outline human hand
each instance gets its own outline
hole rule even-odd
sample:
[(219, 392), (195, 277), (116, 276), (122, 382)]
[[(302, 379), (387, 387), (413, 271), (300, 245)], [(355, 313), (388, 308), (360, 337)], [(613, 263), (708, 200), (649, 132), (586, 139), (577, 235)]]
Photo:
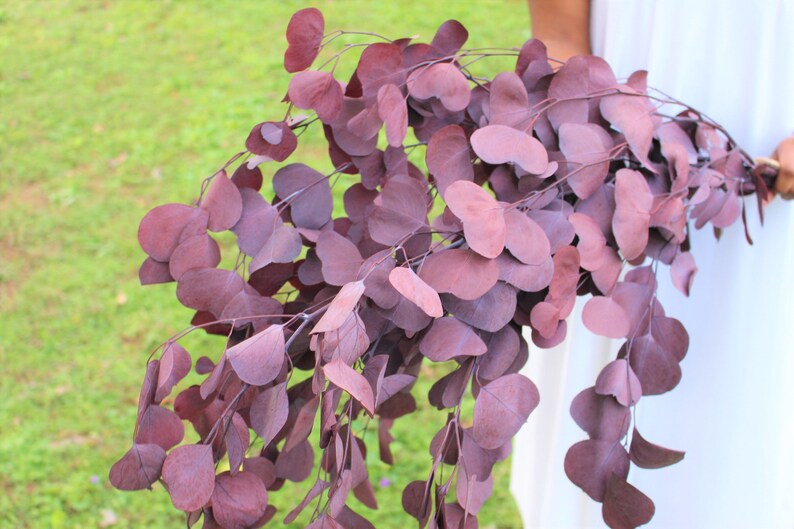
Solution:
[(794, 134), (782, 140), (771, 157), (780, 163), (779, 171), (775, 183), (774, 192), (786, 200), (790, 200), (794, 199)]

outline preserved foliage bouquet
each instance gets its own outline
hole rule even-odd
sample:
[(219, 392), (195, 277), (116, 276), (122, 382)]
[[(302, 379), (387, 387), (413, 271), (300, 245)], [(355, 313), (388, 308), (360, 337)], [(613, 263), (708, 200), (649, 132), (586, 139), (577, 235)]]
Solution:
[[(686, 295), (697, 269), (687, 241), (690, 230), (710, 225), (717, 231), (745, 217), (748, 197), (760, 204), (768, 189), (760, 171), (722, 128), (690, 107), (646, 87), (644, 71), (621, 83), (601, 58), (576, 56), (554, 71), (541, 41), (529, 40), (518, 50), (462, 49), (469, 34), (456, 20), (443, 23), (429, 44), (365, 33), (377, 42), (346, 45), (315, 69), (309, 69), (331, 43), (351, 32), (325, 33), (322, 13), (312, 8), (298, 11), (289, 22), (284, 65), (291, 74), (286, 118), (254, 125), (242, 150), (204, 182), (197, 203), (158, 205), (142, 219), (137, 237), (148, 257), (139, 270), (143, 285), (175, 281), (178, 301), (196, 311), (190, 328), (166, 341), (147, 364), (132, 447), (109, 471), (112, 484), (122, 490), (146, 489), (161, 479), (175, 507), (186, 512), (188, 525), (240, 529), (265, 525), (276, 513), (267, 498), (286, 481), (307, 482), (306, 497), (285, 517), (288, 523), (314, 501), (311, 528), (365, 528), (373, 525), (346, 504), (351, 493), (370, 509), (377, 505), (365, 462), (364, 427), (376, 425), (380, 459), (392, 464), (390, 429), (395, 420), (409, 420), (419, 398), (411, 390), (423, 362), (454, 362), (455, 369), (435, 382), (426, 398), (447, 416), (428, 443), (433, 465), (403, 491), (403, 507), (424, 528), (474, 528), (479, 510), (493, 489), (492, 467), (510, 454), (511, 440), (540, 401), (534, 382), (518, 373), (530, 354), (521, 329), (528, 326), (534, 347), (547, 348), (563, 342), (576, 296), (590, 295), (581, 314), (586, 327), (596, 334), (625, 341), (619, 353), (572, 402), (571, 413), (586, 438), (568, 449), (564, 472), (603, 508), (604, 519), (612, 528), (637, 527), (653, 516), (653, 502), (627, 481), (630, 465), (654, 469), (678, 462), (684, 453), (652, 444), (633, 426), (631, 410), (641, 398), (673, 390), (681, 376), (679, 364), (689, 347), (686, 329), (665, 312), (655, 294), (658, 265), (669, 265), (673, 283)], [(298, 161), (269, 172), (268, 162), (283, 162), (295, 153), (301, 135), (312, 124), (323, 129), (334, 170), (326, 175)], [(226, 338), (215, 361), (203, 356), (194, 362), (179, 340), (198, 328)], [(496, 54), (516, 56), (515, 69), (484, 80), (469, 73), (470, 64)], [(211, 234), (229, 231), (237, 237), (237, 260), (231, 269), (219, 268), (221, 249)], [(363, 48), (354, 74), (346, 84), (333, 77), (336, 63)], [(177, 393), (171, 411), (163, 402), (192, 368), (206, 379)], [(462, 417), (461, 402), (468, 390), (475, 400), (473, 417)], [(199, 436), (195, 444), (183, 444), (185, 420)], [(273, 197), (260, 194), (264, 178), (272, 178)], [(418, 151), (426, 171), (408, 159)], [(321, 450), (320, 469), (313, 469), (316, 449)], [(359, 175), (350, 186), (339, 175)]]

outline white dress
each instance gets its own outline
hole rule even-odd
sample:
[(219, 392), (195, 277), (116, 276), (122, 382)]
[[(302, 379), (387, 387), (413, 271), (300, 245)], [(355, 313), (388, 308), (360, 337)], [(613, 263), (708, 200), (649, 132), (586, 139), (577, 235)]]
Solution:
[[(682, 363), (683, 379), (671, 393), (641, 399), (636, 411), (637, 426), (648, 441), (688, 452), (681, 463), (657, 471), (632, 468), (628, 480), (655, 501), (656, 514), (647, 527), (670, 529), (794, 529), (794, 203), (777, 200), (766, 211), (765, 227), (760, 227), (754, 207), (747, 210), (755, 246), (747, 245), (740, 222), (728, 229), (717, 243), (709, 226), (693, 234), (693, 254), (700, 270), (688, 299), (671, 287), (667, 270), (661, 267), (659, 297), (668, 314), (683, 321), (691, 337), (689, 353)], [(750, 155), (768, 155), (782, 138), (794, 132), (794, 0), (598, 0), (591, 2), (591, 39), (594, 53), (605, 57), (621, 79), (637, 69), (649, 69), (649, 84), (701, 110), (724, 126)], [(552, 350), (533, 348), (524, 372), (540, 386), (541, 402), (515, 440), (511, 487), (527, 529), (604, 528), (600, 507), (566, 479), (562, 462), (569, 445), (586, 438), (568, 414), (571, 399), (582, 389), (592, 385), (601, 366), (613, 359), (620, 344), (593, 336), (580, 324), (569, 325), (569, 340)], [(572, 317), (580, 318), (581, 302)]]

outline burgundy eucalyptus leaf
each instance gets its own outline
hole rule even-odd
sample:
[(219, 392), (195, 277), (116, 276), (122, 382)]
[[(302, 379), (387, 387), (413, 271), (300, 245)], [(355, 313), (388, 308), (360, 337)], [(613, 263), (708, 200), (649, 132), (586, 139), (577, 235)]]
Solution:
[(655, 507), (652, 501), (644, 494), (620, 476), (613, 474), (609, 479), (603, 503), (602, 510), (604, 521), (613, 529), (634, 529), (649, 522), (654, 515)]
[(389, 281), (394, 288), (408, 300), (412, 302), (426, 314), (431, 317), (436, 318), (443, 316), (443, 310), (440, 299), (437, 292), (419, 277), (411, 268), (401, 267), (396, 267), (389, 273)]
[(278, 456), (275, 463), (277, 477), (295, 482), (301, 482), (308, 478), (312, 473), (312, 469), (314, 462), (314, 455), (312, 447), (308, 441), (304, 441), (289, 451), (282, 451)]
[(353, 242), (332, 230), (324, 230), (319, 236), (316, 245), (317, 255), (322, 263), (322, 271), (323, 277), (328, 284), (341, 286), (357, 279), (358, 271), (364, 260), (356, 246)]
[(612, 228), (621, 251), (627, 260), (635, 259), (641, 255), (647, 244), (650, 219), (650, 212), (653, 202), (653, 196), (642, 173), (629, 169), (619, 169), (616, 174), (615, 198), (616, 208), (612, 223)]
[[(298, 144), (297, 137), (289, 126), (284, 122), (263, 122), (253, 127), (246, 141), (246, 149), (253, 154), (278, 162), (286, 160), (295, 150)], [(238, 188), (248, 187), (258, 191), (262, 184), (262, 175), (258, 167), (250, 170), (245, 166), (241, 166), (234, 173), (231, 180)]]
[(285, 339), (282, 325), (272, 325), (263, 331), (228, 349), (226, 355), (232, 367), (242, 381), (255, 386), (259, 386), (269, 383), (277, 377), (285, 360)]
[(491, 83), (489, 103), (490, 107), (490, 125), (506, 125), (520, 131), (527, 131), (531, 117), (527, 92), (523, 83), (519, 76), (512, 72), (502, 72), (495, 76)]
[(221, 257), (219, 247), (213, 238), (206, 234), (200, 234), (188, 238), (181, 242), (175, 249), (171, 256), (169, 263), (169, 275), (178, 281), (183, 273), (191, 269), (200, 268), (215, 268), (220, 262)]
[(405, 241), (406, 236), (417, 232), (426, 227), (427, 217), (427, 196), (416, 186), (400, 181), (390, 181), (385, 185), (381, 194), (374, 202), (375, 206), (372, 213), (368, 218), (368, 225), (371, 237), (374, 241), (389, 246), (399, 244)]
[(284, 65), (286, 70), (291, 73), (298, 72), (311, 66), (319, 51), (323, 37), (324, 29), (324, 18), (321, 12), (315, 8), (304, 8), (293, 14), (287, 28), (287, 40), (289, 44), (284, 56)]
[(533, 220), (519, 210), (512, 209), (505, 211), (504, 218), (507, 230), (505, 245), (512, 255), (525, 264), (538, 266), (544, 263), (550, 255), (550, 243), (543, 229)]
[(453, 317), (436, 319), (431, 328), (420, 343), (420, 352), (434, 362), (444, 362), (456, 357), (467, 356), (482, 356), (487, 350), (486, 345), (470, 326)]
[(290, 205), (290, 218), (295, 226), (302, 228), (320, 229), (330, 220), (333, 207), (333, 200), (328, 180), (324, 175), (303, 164), (295, 163), (283, 167), (277, 171), (273, 177), (273, 188), (279, 198)]
[(410, 95), (419, 100), (423, 101), (432, 98), (438, 98), (446, 109), (452, 112), (463, 110), (468, 106), (471, 96), (468, 81), (458, 67), (451, 63), (436, 63), (429, 66), (423, 66), (416, 69), (409, 75), (406, 82)]
[(532, 411), (537, 407), (540, 397), (536, 386), (527, 378), (518, 374), (510, 374), (495, 380), (483, 386), (476, 400), (474, 411), (474, 424), (472, 432), (474, 440), (482, 447), (486, 449), (494, 449), (498, 448), (511, 439), (524, 424)]
[(617, 80), (609, 65), (600, 57), (589, 55), (572, 57), (562, 66), (551, 81), (548, 91), (549, 96), (558, 99), (571, 99), (584, 97), (600, 93), (607, 89), (617, 85)]
[(312, 329), (313, 334), (331, 331), (339, 329), (353, 312), (364, 292), (365, 288), (363, 280), (359, 280), (345, 284), (342, 288), (336, 295), (323, 316)]
[(395, 84), (385, 84), (378, 90), (377, 99), (377, 107), (378, 115), (385, 124), (386, 136), (389, 145), (393, 147), (401, 147), (406, 136), (408, 124), (408, 112), (405, 100), (401, 91)]
[(233, 227), (239, 221), (242, 211), (242, 198), (238, 189), (227, 176), (224, 170), (214, 175), (200, 204), (202, 209), (209, 213), (207, 229), (216, 232), (224, 231)]
[(158, 284), (171, 282), (175, 280), (170, 274), (169, 263), (157, 261), (148, 256), (139, 269), (139, 280), (142, 285)]
[(591, 439), (576, 443), (568, 451), (565, 457), (564, 464), (565, 471), (570, 480), (596, 501), (603, 502), (606, 494), (607, 485), (613, 474), (624, 479), (628, 474), (630, 464), (628, 454), (620, 443), (600, 440)]
[(120, 490), (137, 490), (150, 489), (152, 484), (159, 480), (167, 452), (160, 446), (155, 444), (141, 444), (133, 443), (132, 448), (110, 468), (109, 479), (114, 487)]
[(178, 447), (168, 454), (162, 468), (162, 479), (168, 490), (175, 508), (186, 511), (194, 511), (204, 507), (211, 499), (215, 486), (215, 471), (211, 445), (195, 444), (197, 445), (186, 445)]
[(152, 405), (147, 407), (142, 417), (139, 422), (135, 443), (140, 445), (149, 444), (155, 444), (162, 447), (164, 450), (168, 450), (180, 443), (184, 437), (184, 427), (178, 415), (169, 409), (156, 405)]
[(381, 87), (390, 84), (400, 87), (405, 83), (406, 74), (403, 64), (402, 52), (397, 45), (388, 43), (376, 43), (367, 46), (361, 56), (356, 72), (362, 86), (364, 102), (369, 105), (377, 102), (379, 92)]
[(334, 384), (350, 394), (355, 399), (372, 415), (374, 415), (375, 399), (372, 389), (369, 384), (363, 376), (341, 361), (337, 360), (323, 366), (323, 371), (328, 379)]
[(228, 472), (221, 473), (216, 477), (214, 490), (211, 497), (213, 514), (218, 523), (227, 529), (246, 529), (250, 527), (265, 514), (268, 500), (267, 490), (261, 480), (255, 474), (243, 471), (233, 475)]
[(480, 298), (472, 301), (462, 300), (448, 294), (443, 295), (444, 307), (462, 321), (476, 328), (491, 332), (496, 332), (504, 327), (512, 318), (515, 312), (517, 302), (515, 289), (505, 283), (497, 282), (489, 291)]
[(323, 122), (329, 123), (337, 117), (342, 109), (343, 93), (341, 85), (330, 73), (318, 71), (303, 71), (295, 74), (290, 81), (288, 92), (291, 102), (300, 108), (314, 110)]
[(229, 270), (210, 268), (197, 268), (186, 271), (180, 278), (176, 290), (176, 295), (180, 302), (187, 307), (197, 310), (210, 312), (219, 316), (228, 302), (244, 288), (245, 283), (239, 275)]
[(467, 242), (474, 251), (486, 258), (495, 258), (503, 251), (506, 238), (506, 226), (504, 216), (504, 208), (489, 194), (481, 187), (471, 182), (460, 180), (448, 185), (444, 198), (451, 211), (462, 221)]
[(138, 230), (138, 240), (141, 247), (152, 259), (162, 262), (167, 262), (180, 241), (180, 237), (183, 231), (196, 214), (194, 208), (181, 204), (165, 204), (157, 207), (148, 212), (141, 221)]
[(599, 394), (613, 396), (622, 406), (634, 406), (642, 394), (642, 389), (639, 380), (625, 359), (618, 359), (611, 362), (599, 373), (595, 386), (595, 392)]
[(491, 125), (477, 129), (471, 137), (472, 149), (486, 163), (493, 164), (514, 163), (526, 172), (538, 175), (544, 173), (548, 165), (548, 155), (546, 150), (539, 141), (526, 133), (504, 125)]
[(264, 446), (268, 446), (273, 439), (277, 436), (287, 421), (289, 410), (289, 403), (285, 384), (280, 384), (268, 388), (257, 396), (252, 403), (249, 411), (251, 427), (262, 439)]
[(163, 354), (160, 360), (160, 364), (157, 379), (157, 388), (154, 397), (154, 402), (158, 403), (171, 393), (174, 386), (186, 376), (190, 371), (192, 363), (190, 355), (182, 346), (175, 342), (168, 342), (165, 346)]
[(459, 51), (468, 39), (468, 32), (464, 26), (456, 20), (448, 20), (440, 25), (430, 44), (436, 53), (441, 57), (452, 55)]
[(579, 393), (573, 400), (571, 406), (571, 415), (575, 422), (593, 439), (608, 441), (619, 441), (626, 435), (630, 421), (630, 412), (628, 408), (618, 403), (613, 397), (596, 394), (595, 387), (590, 387)]
[(624, 308), (610, 297), (596, 296), (587, 301), (583, 309), (582, 319), (586, 327), (593, 333), (611, 338), (623, 338), (627, 336), (631, 328), (631, 323), (629, 317)]
[(460, 466), (458, 472), (455, 489), (457, 499), (463, 509), (468, 513), (476, 516), (485, 502), (491, 495), (493, 491), (494, 482), (492, 474), (481, 480), (477, 475), (468, 475), (465, 466)]
[(684, 458), (685, 452), (670, 449), (652, 443), (643, 438), (635, 427), (632, 434), (632, 439), (629, 451), (629, 455), (632, 462), (639, 467), (649, 469), (662, 468), (679, 462)]
[(608, 133), (601, 127), (595, 124), (563, 123), (559, 129), (559, 137), (560, 149), (569, 163), (568, 169), (571, 175), (566, 180), (579, 198), (586, 199), (600, 188), (609, 171), (609, 161), (611, 157), (608, 152), (612, 147), (612, 140)]
[(240, 414), (235, 412), (232, 416), (231, 424), (226, 429), (224, 437), (224, 442), (227, 451), (230, 470), (232, 475), (237, 475), (241, 466), (243, 465), (246, 453), (250, 445), (250, 434), (248, 426)]
[(686, 296), (689, 296), (693, 281), (698, 269), (693, 256), (690, 252), (682, 252), (677, 254), (673, 261), (670, 269), (673, 285)]
[(261, 189), (263, 181), (261, 170), (257, 167), (249, 169), (246, 163), (243, 163), (236, 169), (231, 178), (231, 181), (241, 190), (246, 188), (258, 191)]
[(598, 224), (591, 216), (577, 212), (571, 214), (568, 219), (574, 229), (579, 240), (577, 247), (580, 257), (580, 266), (585, 269), (591, 271), (599, 270), (604, 264), (606, 257), (605, 253), (606, 243), (606, 239)]
[(548, 257), (541, 265), (526, 265), (506, 253), (502, 253), (496, 260), (499, 271), (499, 275), (498, 279), (526, 292), (538, 292), (549, 286), (553, 276), (554, 266), (552, 258)]
[(653, 108), (647, 99), (635, 95), (621, 94), (615, 94), (604, 97), (600, 102), (600, 110), (603, 115), (615, 128), (623, 133), (633, 154), (647, 167), (653, 171), (652, 165), (648, 157), (652, 142), (654, 125), (651, 116), (653, 112)]
[(484, 257), (468, 249), (447, 249), (429, 255), (425, 260), (419, 271), (419, 277), (437, 292), (442, 293), (450, 293), (463, 300), (475, 300), (481, 297), (493, 287), (499, 278), (499, 267), (495, 261)]
[(274, 263), (287, 263), (291, 262), (299, 255), (302, 248), (302, 242), (299, 233), (295, 228), (283, 225), (274, 230), (261, 249), (254, 257), (251, 261), (249, 267), (252, 272)]
[(428, 144), (426, 152), (426, 160), (428, 169), (435, 179), (438, 190), (443, 196), (449, 185), (458, 180), (474, 181), (474, 173), (471, 162), (471, 155), (468, 140), (463, 129), (457, 125), (449, 125), (433, 134)]
[(326, 481), (319, 479), (318, 478), (306, 494), (302, 501), (291, 511), (288, 514), (284, 521), (285, 524), (292, 523), (308, 505), (328, 488), (330, 484)]

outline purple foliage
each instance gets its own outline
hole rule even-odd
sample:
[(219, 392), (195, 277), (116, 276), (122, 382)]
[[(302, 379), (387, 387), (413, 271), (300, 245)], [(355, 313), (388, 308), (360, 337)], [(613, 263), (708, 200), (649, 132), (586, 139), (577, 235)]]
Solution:
[[(602, 59), (576, 56), (555, 71), (542, 43), (532, 39), (518, 51), (515, 72), (499, 72), (492, 81), (472, 77), (465, 64), (493, 53), (461, 49), (469, 34), (457, 21), (444, 22), (430, 44), (404, 39), (368, 44), (349, 82), (333, 78), (333, 60), (354, 48), (346, 47), (316, 70), (308, 69), (340, 32), (325, 40), (323, 14), (313, 7), (296, 12), (289, 24), (284, 64), (290, 78), (287, 119), (255, 124), (241, 151), (205, 182), (196, 205), (168, 204), (153, 208), (141, 221), (137, 239), (147, 256), (139, 272), (142, 284), (177, 281), (176, 299), (196, 312), (192, 328), (227, 337), (217, 359), (196, 358), (195, 371), (204, 380), (166, 400), (192, 368), (192, 356), (172, 337), (147, 367), (140, 398), (133, 445), (110, 470), (110, 483), (122, 490), (144, 489), (161, 479), (177, 508), (186, 511), (189, 526), (204, 516), (205, 526), (238, 529), (263, 526), (277, 513), (267, 500), (285, 481), (316, 479), (286, 520), (291, 522), (311, 501), (322, 497), (309, 528), (373, 527), (346, 504), (351, 494), (369, 508), (377, 508), (359, 417), (376, 418), (380, 459), (392, 465), (390, 427), (417, 408), (411, 391), (423, 361), (448, 362), (455, 369), (435, 382), (428, 397), (432, 405), (450, 412), (430, 445), (432, 461), (427, 478), (410, 482), (402, 496), (404, 510), (425, 528), (475, 528), (477, 512), (493, 490), (492, 467), (509, 455), (511, 440), (542, 398), (532, 381), (517, 373), (529, 357), (521, 326), (530, 326), (533, 345), (545, 349), (563, 341), (577, 295), (591, 295), (581, 318), (595, 334), (626, 341), (618, 354), (571, 403), (571, 415), (589, 438), (570, 447), (563, 466), (568, 477), (603, 507), (604, 520), (612, 527), (635, 527), (651, 520), (654, 503), (626, 481), (630, 467), (657, 468), (679, 462), (685, 454), (647, 442), (632, 426), (631, 408), (644, 396), (667, 392), (677, 385), (689, 337), (680, 322), (666, 315), (656, 295), (657, 263), (669, 265), (673, 283), (687, 295), (697, 269), (688, 238), (690, 224), (722, 228), (744, 216), (744, 196), (755, 192), (763, 199), (767, 187), (752, 162), (723, 129), (688, 106), (645, 88), (642, 72), (621, 83)], [(301, 133), (320, 120), (335, 170), (328, 175), (296, 162), (268, 172), (268, 162), (286, 160), (296, 151)], [(221, 249), (210, 232), (235, 233), (239, 251), (233, 269), (219, 268)], [(475, 401), (473, 417), (462, 417), (460, 403), (469, 388)], [(187, 420), (201, 439), (195, 444), (182, 444)], [(340, 189), (339, 173), (360, 174), (360, 181)], [(333, 218), (335, 185), (346, 215)], [(258, 191), (269, 177), (276, 196), (263, 197)], [(319, 445), (308, 442), (319, 413)], [(428, 173), (413, 163), (423, 148)], [(320, 474), (314, 470), (314, 448), (321, 449)], [(227, 457), (230, 470), (218, 473), (218, 461)], [(307, 370), (310, 376), (292, 381), (295, 370)], [(309, 118), (292, 114), (295, 107), (311, 111)], [(253, 445), (251, 430), (264, 442)], [(230, 179), (225, 169), (238, 163)]]

